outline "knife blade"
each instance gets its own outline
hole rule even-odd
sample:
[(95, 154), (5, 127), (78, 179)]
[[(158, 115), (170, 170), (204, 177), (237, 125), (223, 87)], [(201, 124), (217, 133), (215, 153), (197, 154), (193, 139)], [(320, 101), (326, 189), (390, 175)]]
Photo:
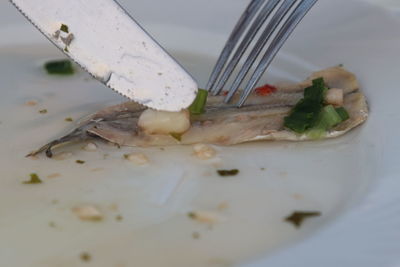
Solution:
[(167, 53), (116, 1), (108, 0), (10, 0), (25, 17), (35, 26), (54, 44), (84, 69), (107, 86), (134, 101), (157, 110), (178, 111), (189, 106), (195, 98), (198, 87), (194, 79), (184, 70), (182, 66)]

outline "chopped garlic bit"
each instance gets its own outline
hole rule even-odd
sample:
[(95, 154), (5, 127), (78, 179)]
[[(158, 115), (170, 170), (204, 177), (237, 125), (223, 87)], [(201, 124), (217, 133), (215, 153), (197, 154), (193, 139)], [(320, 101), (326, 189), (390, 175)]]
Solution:
[(53, 157), (53, 159), (58, 160), (64, 160), (69, 158), (72, 157), (73, 154), (70, 152), (62, 152), (55, 154)]
[(329, 104), (337, 106), (342, 106), (344, 101), (344, 96), (343, 89), (332, 88), (328, 90), (325, 96), (325, 100), (327, 104)]
[(49, 175), (48, 174), (47, 178), (51, 179), (60, 177), (62, 175), (59, 173), (54, 173)]
[(145, 154), (141, 153), (131, 153), (129, 154), (125, 154), (124, 157), (125, 159), (130, 161), (136, 164), (137, 165), (145, 165), (149, 163), (150, 162), (148, 158)]
[(214, 224), (223, 221), (223, 217), (214, 212), (208, 211), (196, 211), (194, 212), (189, 212), (188, 215), (190, 218), (199, 222), (209, 224)]
[(193, 147), (195, 157), (196, 155), (199, 159), (206, 160), (212, 158), (216, 155), (216, 150), (212, 147), (208, 145), (202, 144), (195, 144)]
[(103, 219), (103, 215), (99, 210), (98, 208), (92, 205), (80, 205), (82, 206), (77, 206), (73, 208), (72, 207), (72, 211), (79, 219), (87, 221), (99, 221)]
[(38, 102), (34, 100), (29, 100), (31, 101), (28, 101), (24, 104), (27, 106), (35, 106), (39, 103)]
[(86, 144), (83, 148), (83, 150), (87, 151), (92, 152), (97, 150), (97, 145), (94, 143), (90, 142)]
[(222, 203), (218, 204), (217, 208), (219, 211), (223, 211), (227, 209), (228, 209), (229, 205), (227, 202), (220, 202)]
[(145, 132), (149, 134), (160, 134), (169, 135), (170, 133), (181, 134), (185, 132), (189, 129), (191, 125), (190, 120), (190, 114), (188, 110), (183, 110), (179, 112), (158, 111), (150, 109), (146, 109), (140, 116), (138, 122), (138, 126)]

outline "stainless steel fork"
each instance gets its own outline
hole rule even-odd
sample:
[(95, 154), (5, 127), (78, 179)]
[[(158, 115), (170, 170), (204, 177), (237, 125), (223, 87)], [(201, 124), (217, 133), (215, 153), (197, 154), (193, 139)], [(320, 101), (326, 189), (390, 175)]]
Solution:
[[(237, 104), (238, 108), (242, 106), (280, 49), (302, 19), (318, 0), (252, 0), (249, 4), (237, 23), (223, 49), (211, 74), (207, 84), (206, 89), (214, 95), (219, 95), (238, 64), (240, 60), (252, 43), (255, 43), (247, 58), (230, 87), (224, 100), (227, 104), (231, 100), (259, 57), (261, 57), (254, 71), (251, 75), (241, 94), (240, 98)], [(262, 56), (259, 55), (265, 50)], [(264, 48), (268, 43), (268, 48)]]

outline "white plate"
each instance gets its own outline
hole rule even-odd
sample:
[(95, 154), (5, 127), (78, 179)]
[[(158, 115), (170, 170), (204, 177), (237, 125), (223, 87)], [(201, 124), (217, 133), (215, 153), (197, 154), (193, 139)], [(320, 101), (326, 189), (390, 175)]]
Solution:
[[(2, 170), (0, 193), (0, 266), (7, 266), (210, 266), (395, 266), (400, 257), (399, 234), (400, 215), (398, 203), (399, 143), (399, 115), (397, 104), (400, 94), (397, 88), (400, 39), (400, 22), (387, 11), (361, 2), (321, 0), (301, 25), (274, 62), (264, 81), (301, 80), (312, 71), (341, 63), (357, 74), (371, 105), (371, 117), (365, 125), (339, 139), (320, 142), (292, 143), (256, 143), (218, 149), (218, 158), (204, 162), (192, 156), (191, 147), (152, 148), (148, 149), (125, 148), (119, 149), (101, 143), (97, 152), (83, 152), (79, 145), (60, 149), (74, 152), (72, 158), (62, 161), (44, 159), (34, 160), (23, 158), (26, 153), (74, 126), (64, 121), (65, 117), (79, 118), (109, 104), (124, 100), (82, 72), (71, 78), (48, 77), (41, 68), (43, 61), (62, 56), (24, 21), (8, 3), (0, 3), (0, 75), (3, 96), (0, 100), (0, 134), (2, 148), (0, 156)], [(198, 79), (202, 86), (230, 29), (245, 5), (245, 1), (209, 0), (123, 2), (132, 12)], [(101, 223), (82, 222), (71, 212), (71, 208), (82, 203), (96, 204), (106, 216)], [(299, 231), (282, 219), (294, 210), (319, 210), (324, 216), (306, 222)], [(186, 213), (195, 210), (214, 211), (223, 219), (212, 227), (189, 220)], [(142, 151), (152, 160), (150, 166), (138, 167), (123, 160), (122, 155), (130, 151)], [(240, 168), (240, 175), (227, 179), (217, 177), (215, 169)], [(40, 185), (21, 185), (30, 172), (37, 172), (45, 182)], [(93, 255), (90, 263), (82, 262), (78, 256), (85, 251)], [(38, 106), (30, 107), (23, 105), (28, 100), (38, 100)], [(217, 205), (228, 202), (228, 209), (218, 212)], [(45, 176), (61, 172), (61, 177), (49, 179)], [(192, 239), (192, 232), (200, 233), (200, 239)], [(86, 160), (84, 165), (75, 164), (76, 159)], [(37, 112), (44, 108), (49, 111), (44, 115)], [(122, 215), (124, 219), (117, 222), (116, 215)]]

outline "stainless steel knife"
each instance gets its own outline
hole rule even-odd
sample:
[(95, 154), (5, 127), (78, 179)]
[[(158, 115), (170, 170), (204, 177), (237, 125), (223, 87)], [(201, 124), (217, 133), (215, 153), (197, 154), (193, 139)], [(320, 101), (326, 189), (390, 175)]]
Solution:
[(193, 101), (197, 92), (197, 85), (193, 78), (151, 37), (144, 30), (116, 1), (110, 0), (10, 0), (32, 24), (36, 26), (47, 38), (83, 68), (106, 85), (123, 95), (137, 102), (154, 109), (170, 111), (177, 111), (190, 105)]

